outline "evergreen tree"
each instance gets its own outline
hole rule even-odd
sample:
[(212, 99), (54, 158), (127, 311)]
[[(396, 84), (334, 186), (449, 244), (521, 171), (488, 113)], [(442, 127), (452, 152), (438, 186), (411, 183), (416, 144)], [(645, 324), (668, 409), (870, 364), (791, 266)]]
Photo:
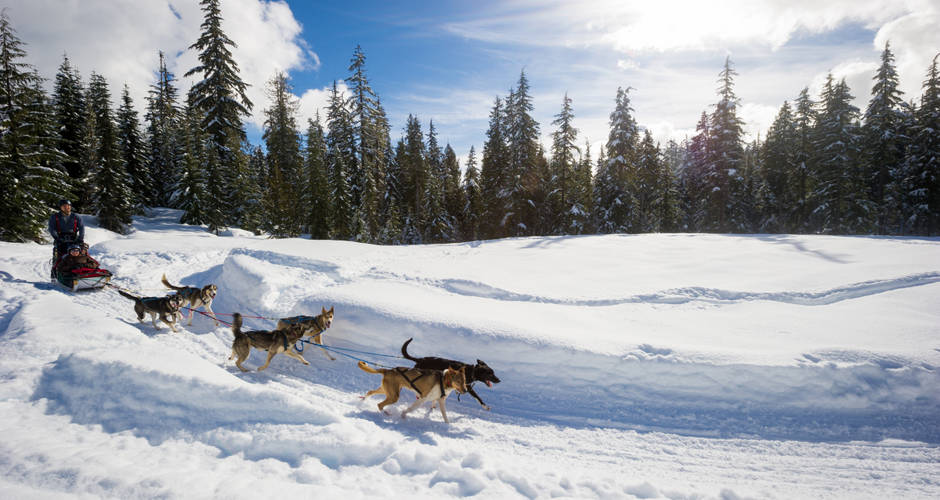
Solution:
[(444, 160), (443, 153), (437, 140), (437, 135), (432, 121), (430, 121), (427, 141), (426, 160), (428, 172), (423, 199), (423, 204), (420, 208), (420, 219), (423, 229), (423, 237), (425, 242), (447, 242), (453, 232), (453, 223), (448, 219), (444, 203)]
[(449, 241), (456, 241), (460, 238), (459, 229), (462, 225), (463, 210), (466, 204), (465, 192), (461, 188), (461, 175), (459, 163), (455, 151), (448, 143), (444, 148), (443, 173), (443, 190), (444, 212), (450, 224)]
[(869, 196), (877, 213), (877, 229), (879, 233), (895, 232), (900, 224), (901, 196), (899, 183), (907, 140), (904, 127), (908, 119), (899, 85), (897, 72), (894, 63), (894, 56), (887, 42), (881, 56), (881, 64), (873, 78), (874, 82), (871, 93), (872, 97), (866, 110), (862, 130), (865, 163), (864, 172)]
[(844, 80), (836, 84), (830, 74), (825, 84), (821, 98), (822, 108), (818, 116), (815, 133), (816, 167), (816, 188), (813, 194), (815, 202), (814, 214), (818, 231), (831, 234), (857, 234), (870, 232), (873, 213), (866, 192), (863, 173), (859, 160), (861, 156), (860, 147), (861, 136), (858, 121), (859, 109), (851, 104), (853, 97)]
[(660, 151), (649, 130), (646, 130), (637, 150), (637, 167), (632, 187), (635, 194), (635, 209), (631, 217), (634, 230), (641, 233), (659, 232), (661, 227), (662, 206), (664, 199), (666, 183), (664, 167)]
[(176, 206), (183, 211), (180, 222), (184, 224), (199, 225), (205, 224), (208, 219), (205, 213), (208, 203), (208, 197), (206, 191), (205, 168), (208, 160), (205, 148), (207, 138), (199, 126), (201, 119), (198, 113), (187, 106), (183, 117), (184, 121), (182, 128), (192, 132), (182, 136), (182, 170), (177, 187), (177, 191), (171, 194), (176, 201)]
[(464, 240), (476, 240), (480, 238), (480, 222), (483, 211), (483, 199), (481, 186), (480, 173), (476, 165), (476, 155), (474, 147), (472, 145), (467, 157), (467, 168), (465, 172), (463, 184), (464, 198), (466, 200), (461, 218), (463, 223), (462, 228), (462, 233)]
[(552, 211), (552, 225), (554, 234), (568, 234), (576, 231), (574, 220), (578, 216), (576, 206), (579, 201), (576, 193), (578, 180), (575, 172), (579, 165), (574, 153), (581, 151), (576, 144), (578, 131), (573, 125), (574, 114), (571, 105), (571, 100), (566, 93), (563, 99), (562, 109), (552, 124), (557, 127), (553, 134), (551, 170), (553, 189), (549, 196), (549, 201)]
[(200, 0), (204, 15), (201, 37), (188, 48), (198, 51), (199, 64), (187, 72), (185, 76), (201, 74), (203, 79), (192, 86), (190, 90), (191, 106), (202, 114), (201, 128), (208, 134), (216, 161), (208, 163), (217, 167), (207, 172), (207, 193), (211, 207), (207, 214), (210, 230), (217, 232), (226, 225), (237, 212), (230, 184), (234, 176), (231, 169), (225, 170), (222, 166), (235, 164), (241, 151), (240, 144), (246, 138), (241, 117), (249, 115), (252, 105), (246, 94), (248, 85), (240, 79), (238, 66), (233, 59), (229, 47), (235, 47), (235, 43), (223, 33), (220, 0)]
[(731, 65), (730, 57), (727, 57), (723, 70), (719, 74), (719, 101), (714, 112), (710, 117), (708, 159), (708, 168), (705, 181), (709, 196), (706, 221), (706, 229), (719, 232), (742, 231), (746, 224), (741, 213), (734, 210), (734, 201), (743, 188), (744, 149), (742, 144), (743, 130), (743, 121), (737, 117), (737, 108), (739, 101), (733, 90), (733, 77), (737, 75)]
[(631, 216), (636, 209), (633, 186), (635, 179), (635, 173), (639, 142), (637, 125), (633, 116), (628, 93), (630, 89), (617, 88), (616, 106), (610, 117), (610, 130), (606, 150), (608, 158), (599, 168), (595, 180), (594, 206), (595, 210), (594, 219), (595, 226), (600, 233), (632, 232), (636, 230), (631, 224)]
[(538, 183), (541, 178), (538, 172), (539, 150), (539, 125), (531, 115), (534, 108), (529, 91), (528, 80), (522, 70), (516, 87), (510, 94), (506, 101), (505, 133), (508, 149), (508, 182), (505, 186), (509, 188), (510, 211), (504, 215), (504, 220), (501, 225), (509, 231), (511, 235), (522, 235), (535, 234), (540, 206), (538, 196), (539, 190), (543, 187)]
[(354, 203), (349, 170), (349, 165), (356, 165), (354, 127), (343, 96), (334, 81), (328, 111), (327, 160), (330, 188), (330, 204), (332, 208), (331, 226), (333, 231), (333, 237), (340, 239), (353, 239), (357, 234), (357, 207)]
[(124, 233), (130, 224), (134, 198), (130, 188), (130, 182), (121, 153), (117, 128), (112, 117), (111, 110), (110, 93), (105, 79), (100, 75), (92, 72), (86, 97), (89, 110), (94, 116), (93, 132), (97, 139), (97, 150), (95, 154), (98, 166), (92, 172), (96, 188), (92, 202), (92, 206), (101, 227), (119, 233)]
[(762, 151), (760, 202), (763, 211), (761, 231), (773, 233), (791, 232), (794, 228), (789, 214), (797, 202), (797, 196), (793, 189), (793, 178), (798, 175), (795, 157), (798, 145), (793, 115), (789, 103), (785, 101), (767, 135)]
[(657, 178), (659, 183), (658, 189), (661, 194), (661, 201), (659, 205), (659, 213), (658, 217), (660, 226), (659, 230), (663, 232), (678, 232), (681, 226), (679, 187), (677, 176), (677, 170), (681, 160), (680, 146), (673, 141), (669, 141), (660, 164), (661, 171)]
[(135, 206), (134, 210), (138, 213), (143, 213), (143, 206), (153, 204), (151, 189), (153, 179), (144, 152), (144, 141), (140, 133), (138, 115), (134, 107), (127, 85), (125, 85), (122, 93), (121, 104), (117, 112), (117, 129), (119, 146), (130, 181), (130, 188)]
[(585, 140), (584, 153), (579, 162), (576, 163), (571, 186), (569, 207), (566, 217), (568, 224), (565, 234), (589, 234), (592, 230), (590, 222), (593, 209), (593, 163), (591, 157), (589, 141)]
[(688, 144), (688, 152), (686, 156), (686, 163), (682, 170), (680, 181), (681, 203), (682, 211), (685, 215), (683, 226), (684, 231), (696, 232), (705, 230), (708, 213), (709, 187), (708, 180), (711, 169), (710, 164), (710, 143), (710, 126), (707, 114), (703, 112), (696, 127), (696, 134)]
[(266, 121), (263, 136), (267, 150), (267, 163), (269, 176), (264, 200), (270, 225), (267, 229), (272, 234), (279, 237), (297, 237), (301, 232), (303, 223), (302, 184), (297, 181), (302, 178), (303, 160), (300, 149), (300, 136), (296, 121), (296, 116), (299, 106), (285, 74), (280, 71), (268, 84), (268, 95), (271, 100), (271, 107), (265, 110)]
[(85, 107), (83, 87), (79, 73), (72, 67), (68, 57), (64, 56), (55, 78), (54, 87), (52, 98), (55, 112), (54, 120), (58, 125), (60, 140), (59, 148), (64, 154), (63, 165), (70, 179), (73, 208), (77, 213), (87, 211), (84, 202), (89, 198), (83, 194), (85, 190), (80, 181), (88, 174), (82, 170), (82, 144), (84, 135), (85, 113)]
[(803, 233), (812, 232), (810, 213), (813, 211), (811, 194), (815, 191), (814, 176), (815, 169), (814, 139), (816, 116), (815, 105), (809, 95), (808, 88), (803, 88), (795, 103), (793, 130), (795, 144), (793, 151), (794, 170), (789, 179), (790, 189), (794, 202), (790, 215), (789, 231)]
[(306, 186), (302, 193), (302, 201), (307, 230), (312, 239), (328, 239), (330, 232), (330, 208), (329, 187), (326, 162), (327, 156), (325, 137), (318, 112), (314, 120), (308, 120), (307, 143), (305, 154), (305, 160)]
[(486, 140), (483, 147), (481, 167), (481, 186), (483, 205), (483, 212), (481, 216), (481, 234), (483, 238), (499, 238), (511, 234), (505, 224), (507, 215), (511, 213), (512, 205), (510, 186), (511, 178), (509, 159), (509, 148), (504, 134), (505, 126), (505, 119), (502, 100), (497, 97), (490, 115), (489, 127), (486, 133)]
[(934, 57), (924, 82), (920, 106), (916, 110), (914, 123), (911, 129), (911, 138), (906, 157), (901, 193), (905, 197), (902, 208), (904, 231), (913, 234), (932, 236), (940, 235), (940, 133), (940, 70), (938, 70), (939, 55)]
[(260, 147), (256, 146), (237, 156), (236, 163), (233, 167), (237, 174), (235, 185), (236, 196), (240, 201), (239, 226), (245, 230), (251, 231), (256, 234), (261, 234), (264, 228), (268, 227), (269, 223), (264, 205), (264, 195), (267, 191), (267, 184), (263, 181), (267, 176), (267, 171), (264, 154)]
[(147, 190), (147, 196), (154, 206), (174, 206), (182, 208), (179, 201), (173, 199), (183, 170), (191, 165), (184, 166), (184, 155), (190, 155), (189, 148), (190, 135), (198, 132), (201, 128), (197, 122), (195, 128), (182, 127), (182, 122), (186, 119), (180, 109), (178, 99), (178, 92), (174, 85), (174, 75), (167, 70), (164, 54), (160, 51), (157, 80), (150, 88), (147, 99), (147, 110), (145, 116), (148, 135), (148, 168), (152, 177), (152, 188)]
[(54, 197), (67, 192), (64, 173), (60, 170), (62, 157), (49, 157), (55, 151), (54, 144), (58, 137), (50, 126), (52, 111), (40, 89), (41, 79), (32, 66), (22, 61), (26, 54), (23, 44), (18, 38), (6, 13), (3, 9), (0, 13), (0, 169), (5, 179), (0, 186), (0, 241), (40, 241), (49, 213), (48, 206), (53, 205)]
[(349, 65), (350, 75), (346, 82), (350, 85), (351, 93), (347, 103), (353, 128), (354, 157), (357, 165), (347, 165), (351, 170), (350, 182), (354, 204), (360, 208), (369, 240), (379, 229), (384, 195), (386, 190), (385, 180), (390, 151), (390, 127), (380, 100), (371, 87), (365, 72), (365, 55), (358, 44)]

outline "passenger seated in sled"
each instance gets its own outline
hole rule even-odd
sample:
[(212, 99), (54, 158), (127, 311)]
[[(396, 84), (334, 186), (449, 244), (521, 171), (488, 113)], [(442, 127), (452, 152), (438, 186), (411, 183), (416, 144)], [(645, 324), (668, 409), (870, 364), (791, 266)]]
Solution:
[(62, 278), (68, 279), (73, 277), (77, 274), (82, 274), (82, 270), (93, 270), (99, 268), (99, 263), (87, 254), (87, 247), (77, 244), (73, 244), (68, 247), (68, 253), (59, 260), (56, 269)]

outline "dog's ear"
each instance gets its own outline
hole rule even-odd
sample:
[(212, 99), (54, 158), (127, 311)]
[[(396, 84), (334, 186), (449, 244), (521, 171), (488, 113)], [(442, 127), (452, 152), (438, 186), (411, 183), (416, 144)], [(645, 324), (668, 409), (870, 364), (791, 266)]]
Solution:
[(484, 366), (488, 366), (485, 362), (479, 359), (477, 359), (477, 364), (480, 365)]
[(325, 308), (321, 306), (321, 314), (326, 314), (327, 312)]
[(331, 313), (335, 312), (334, 311), (334, 309), (332, 305), (331, 308), (328, 312)]

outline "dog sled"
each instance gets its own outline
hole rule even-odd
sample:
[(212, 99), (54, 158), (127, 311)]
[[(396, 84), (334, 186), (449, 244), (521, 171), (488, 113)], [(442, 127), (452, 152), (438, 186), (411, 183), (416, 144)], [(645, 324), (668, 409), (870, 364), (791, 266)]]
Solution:
[(56, 283), (69, 290), (73, 291), (102, 288), (108, 285), (113, 275), (110, 271), (100, 268), (97, 261), (88, 255), (86, 244), (73, 244), (68, 247), (70, 255), (65, 255), (57, 261), (53, 269)]
[(57, 271), (57, 282), (63, 287), (71, 291), (75, 291), (102, 288), (108, 285), (113, 274), (108, 270), (97, 268), (80, 268), (69, 272)]

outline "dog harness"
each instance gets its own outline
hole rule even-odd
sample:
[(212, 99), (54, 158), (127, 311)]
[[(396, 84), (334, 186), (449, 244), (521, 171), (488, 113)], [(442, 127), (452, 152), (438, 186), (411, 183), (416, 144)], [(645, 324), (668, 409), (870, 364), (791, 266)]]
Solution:
[[(394, 369), (400, 373), (400, 374), (419, 395), (421, 392), (415, 384), (415, 382), (425, 376), (430, 375), (428, 372), (420, 371), (418, 376), (413, 379), (409, 379), (406, 373), (409, 369), (402, 367), (398, 367)], [(442, 396), (446, 394), (444, 386), (444, 379), (443, 374), (439, 382), (441, 394)]]

